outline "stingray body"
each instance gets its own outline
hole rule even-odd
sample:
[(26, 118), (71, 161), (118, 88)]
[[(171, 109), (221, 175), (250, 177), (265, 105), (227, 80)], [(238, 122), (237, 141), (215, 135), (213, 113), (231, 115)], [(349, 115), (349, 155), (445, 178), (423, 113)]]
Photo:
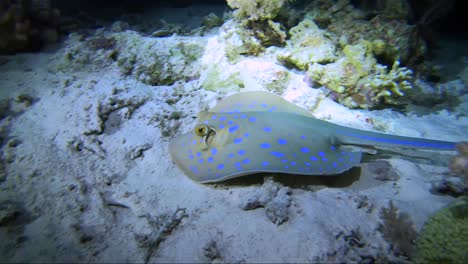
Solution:
[(194, 181), (204, 183), (221, 181), (232, 178), (260, 172), (271, 172), (310, 175), (335, 175), (346, 171), (360, 163), (364, 146), (373, 146), (454, 150), (456, 143), (450, 142), (391, 135), (350, 128), (314, 118), (308, 111), (290, 103), (282, 98), (271, 93), (257, 91), (239, 93), (226, 98), (220, 102), (212, 110), (198, 113), (196, 126), (192, 131), (176, 138), (169, 146), (170, 154), (177, 165)]

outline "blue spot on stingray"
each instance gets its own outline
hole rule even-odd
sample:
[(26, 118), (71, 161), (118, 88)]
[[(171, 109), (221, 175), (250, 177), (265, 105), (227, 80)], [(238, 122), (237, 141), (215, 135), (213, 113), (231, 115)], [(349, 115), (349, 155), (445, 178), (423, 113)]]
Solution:
[(286, 169), (288, 169), (290, 167), (286, 165), (286, 166), (283, 167)]
[(232, 153), (228, 154), (229, 159), (230, 158), (233, 158), (235, 155)]
[(263, 162), (262, 163), (263, 166), (268, 166), (269, 164), (269, 162), (267, 161), (265, 161)]
[(202, 158), (198, 160), (200, 161), (199, 162), (200, 164), (204, 162), (204, 159)]
[(241, 111), (239, 109), (235, 109), (234, 111), (235, 113), (239, 113)]
[(238, 115), (234, 115), (233, 118), (236, 119), (238, 118)]
[(269, 153), (277, 157), (284, 157), (284, 154), (280, 152), (273, 151)]
[(313, 156), (312, 157), (311, 155), (310, 160), (315, 161), (319, 160), (316, 158), (318, 157)]
[(312, 165), (308, 162), (306, 162), (305, 164), (306, 166), (310, 166)]
[(271, 128), (269, 127), (265, 127), (262, 129), (266, 132), (271, 132)]
[(214, 115), (210, 118), (213, 120), (214, 120), (218, 117), (215, 115)]
[(245, 154), (245, 150), (242, 149), (238, 151), (239, 156), (240, 155), (244, 155)]
[(293, 161), (290, 163), (292, 166), (295, 166), (297, 163)]
[(287, 141), (284, 139), (278, 139), (278, 144), (282, 145), (287, 144)]
[(214, 158), (212, 157), (208, 157), (207, 160), (207, 162), (211, 162), (210, 163), (214, 161)]
[(326, 156), (325, 155), (325, 153), (320, 151), (319, 153), (318, 151), (318, 155), (322, 157)]
[(204, 139), (202, 137), (200, 140), (200, 143), (203, 143), (204, 141)]
[(296, 153), (292, 153), (293, 158), (294, 157), (297, 157), (297, 154)]
[(204, 120), (204, 124), (208, 124), (210, 122), (206, 120), (205, 122)]
[(341, 158), (338, 158), (339, 163), (340, 162), (343, 162), (344, 161), (343, 158), (339, 157)]
[(189, 158), (192, 159), (194, 158), (194, 155), (189, 155)]
[(232, 115), (234, 112), (233, 111), (229, 111), (228, 114)]
[(261, 104), (262, 107), (266, 108), (267, 106), (267, 104), (263, 104), (265, 103)]
[(284, 163), (288, 162), (288, 160), (286, 159), (283, 160), (280, 161)]
[(238, 129), (239, 127), (237, 125), (229, 127), (229, 130), (227, 130), (231, 133), (232, 133)]
[(326, 157), (322, 157), (322, 161), (327, 161), (327, 158)]
[(334, 161), (332, 165), (334, 165), (332, 166), (336, 168), (337, 167), (337, 163), (335, 162)]
[(336, 147), (332, 145), (330, 146), (330, 150), (334, 151), (335, 149), (336, 151)]
[(233, 143), (238, 144), (242, 142), (243, 141), (242, 138), (237, 138), (233, 140)]
[(245, 119), (247, 116), (245, 114), (241, 114), (240, 117), (240, 118)]
[(223, 116), (219, 118), (219, 121), (224, 121), (227, 119), (225, 118), (227, 117)]
[(221, 129), (223, 129), (225, 126), (222, 124), (220, 124), (219, 127)]
[(211, 151), (212, 155), (216, 155), (217, 153), (217, 149), (215, 148), (214, 147)]
[(190, 165), (190, 170), (196, 173), (198, 173), (198, 168), (196, 166), (192, 165), (191, 167)]
[(229, 125), (232, 125), (234, 122), (230, 120), (228, 122)]
[(192, 143), (192, 145), (196, 145), (197, 144), (197, 140), (193, 140)]
[(247, 107), (252, 108), (255, 106), (252, 104), (251, 104)]
[(245, 159), (244, 158), (243, 163), (246, 164), (250, 163), (250, 160), (249, 159)]
[(240, 162), (236, 162), (234, 165), (237, 167), (240, 167), (241, 165), (241, 163)]
[(201, 152), (197, 152), (196, 154), (199, 158), (201, 156)]
[(249, 135), (250, 134), (246, 133), (245, 132), (244, 137), (249, 137)]
[(261, 143), (260, 146), (262, 148), (270, 148), (270, 144), (266, 143)]
[(307, 138), (303, 135), (302, 135), (299, 137), (303, 140), (305, 140)]
[(256, 121), (256, 117), (250, 117), (249, 120), (251, 122), (255, 122)]
[(301, 152), (306, 153), (310, 152), (308, 151), (310, 150), (306, 147), (302, 147), (301, 150)]
[(219, 170), (223, 169), (224, 167), (224, 163), (223, 165), (222, 163), (218, 165), (217, 168)]
[(341, 152), (341, 155), (346, 155), (346, 152)]

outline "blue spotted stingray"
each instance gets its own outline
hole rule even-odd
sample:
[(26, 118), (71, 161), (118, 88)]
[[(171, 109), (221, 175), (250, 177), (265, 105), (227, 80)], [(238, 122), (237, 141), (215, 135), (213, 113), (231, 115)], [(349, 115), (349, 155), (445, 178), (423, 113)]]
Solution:
[(267, 92), (256, 91), (235, 94), (224, 99), (209, 111), (200, 112), (197, 118), (198, 122), (193, 130), (176, 138), (169, 145), (170, 154), (177, 165), (194, 181), (202, 183), (217, 182), (236, 177), (262, 172), (310, 175), (336, 175), (360, 164), (362, 155), (366, 146), (374, 146), (444, 150), (455, 150), (455, 143), (451, 142), (399, 136), (354, 129), (314, 118), (310, 112), (293, 104), (274, 94)]

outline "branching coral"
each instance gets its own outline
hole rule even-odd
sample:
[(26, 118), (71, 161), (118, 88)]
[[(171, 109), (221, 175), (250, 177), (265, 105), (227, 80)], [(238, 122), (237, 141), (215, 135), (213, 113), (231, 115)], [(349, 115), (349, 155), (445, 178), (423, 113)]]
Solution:
[(374, 68), (375, 73), (361, 79), (350, 93), (350, 97), (344, 99), (340, 102), (349, 107), (373, 108), (382, 103), (390, 105), (398, 105), (402, 103), (398, 99), (404, 95), (404, 91), (412, 88), (411, 79), (412, 81), (412, 71), (405, 67), (400, 67), (398, 61), (395, 61), (390, 71), (388, 71), (386, 66), (378, 64)]

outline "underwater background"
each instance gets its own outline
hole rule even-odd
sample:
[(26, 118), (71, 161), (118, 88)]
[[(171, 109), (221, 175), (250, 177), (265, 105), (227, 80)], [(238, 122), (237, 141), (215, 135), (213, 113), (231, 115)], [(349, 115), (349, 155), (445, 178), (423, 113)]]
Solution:
[[(0, 0), (0, 262), (144, 262), (335, 263), (339, 262), (380, 263), (468, 263), (467, 243), (468, 125), (468, 23), (463, 1), (417, 0), (228, 0), (118, 1)], [(203, 136), (202, 147), (223, 135), (204, 120), (210, 110), (209, 120), (218, 120), (223, 106), (266, 100), (271, 107), (350, 128), (415, 138), (453, 142), (449, 150), (420, 150), (390, 146), (382, 151), (358, 144), (350, 147), (363, 153), (353, 168), (342, 173), (303, 175), (280, 173), (268, 170), (214, 183), (202, 184), (186, 168), (188, 160), (176, 161), (178, 151), (189, 157), (197, 155), (174, 143), (187, 134)], [(300, 135), (313, 138), (323, 123), (317, 121), (316, 129), (298, 130), (308, 120), (276, 116), (271, 121), (285, 135)], [(238, 131), (260, 143), (266, 138), (231, 125), (231, 132)], [(245, 145), (233, 155), (242, 156), (254, 146)], [(209, 149), (212, 155), (221, 155), (226, 149)], [(257, 97), (231, 96), (248, 91)]]

